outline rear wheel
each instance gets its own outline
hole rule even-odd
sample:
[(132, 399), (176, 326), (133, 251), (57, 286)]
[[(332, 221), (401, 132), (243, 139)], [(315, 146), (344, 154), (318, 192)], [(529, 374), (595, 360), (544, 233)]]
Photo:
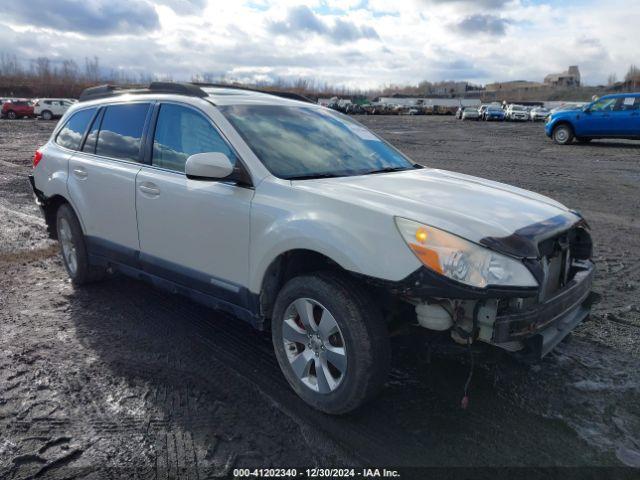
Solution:
[(566, 145), (571, 143), (574, 137), (573, 132), (571, 128), (568, 124), (560, 124), (554, 128), (552, 136), (553, 140), (556, 144), (562, 145)]
[(14, 120), (18, 117), (17, 116), (16, 112), (11, 110), (7, 114), (7, 118), (10, 119)]
[(57, 233), (63, 262), (69, 276), (74, 284), (79, 285), (97, 281), (103, 279), (107, 272), (103, 268), (90, 265), (84, 237), (79, 221), (72, 208), (68, 205), (64, 204), (57, 210), (56, 221)]
[(280, 292), (276, 301), (272, 321), (272, 338), (277, 359), (285, 377), (296, 393), (307, 403), (317, 409), (330, 414), (342, 414), (354, 410), (378, 392), (387, 377), (390, 360), (390, 351), (388, 334), (379, 309), (374, 306), (373, 301), (360, 285), (345, 275), (328, 272), (321, 272), (316, 274), (297, 277), (289, 281)]

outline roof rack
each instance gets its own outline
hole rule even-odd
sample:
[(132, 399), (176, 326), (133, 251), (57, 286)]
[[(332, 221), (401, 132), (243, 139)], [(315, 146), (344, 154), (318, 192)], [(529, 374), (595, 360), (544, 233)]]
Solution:
[(208, 83), (194, 82), (192, 85), (200, 87), (208, 87), (232, 89), (256, 92), (275, 96), (283, 98), (291, 99), (314, 104), (317, 103), (305, 96), (294, 92), (282, 91), (275, 91), (265, 90), (243, 86), (223, 84), (219, 83)]
[(162, 82), (151, 82), (147, 88), (133, 89), (124, 89), (115, 85), (102, 85), (85, 89), (81, 94), (79, 100), (80, 102), (115, 96), (125, 94), (156, 94), (161, 93), (182, 95), (203, 98), (209, 95), (196, 85), (188, 83)]

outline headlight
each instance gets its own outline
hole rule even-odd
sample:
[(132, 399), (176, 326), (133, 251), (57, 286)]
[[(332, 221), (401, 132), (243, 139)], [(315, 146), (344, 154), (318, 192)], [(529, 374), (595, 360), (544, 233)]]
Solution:
[(401, 235), (418, 259), (428, 268), (453, 280), (476, 287), (483, 288), (489, 285), (502, 286), (537, 287), (537, 282), (531, 273), (520, 261), (498, 253), (449, 233), (420, 223), (402, 218), (396, 217), (395, 221)]

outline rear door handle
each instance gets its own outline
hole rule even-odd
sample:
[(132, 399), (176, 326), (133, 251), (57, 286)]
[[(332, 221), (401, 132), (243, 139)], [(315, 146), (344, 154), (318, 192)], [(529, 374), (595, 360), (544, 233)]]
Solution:
[(88, 173), (87, 172), (84, 168), (78, 167), (77, 167), (73, 169), (73, 175), (80, 179), (85, 179), (88, 177)]
[(154, 183), (148, 182), (143, 182), (138, 187), (140, 191), (141, 192), (146, 195), (151, 197), (155, 197), (159, 196), (160, 192), (160, 190)]

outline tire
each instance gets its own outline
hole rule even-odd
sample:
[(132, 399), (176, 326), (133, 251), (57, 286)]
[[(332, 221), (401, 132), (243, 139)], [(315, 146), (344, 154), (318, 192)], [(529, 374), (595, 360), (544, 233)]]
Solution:
[(17, 119), (17, 115), (15, 111), (10, 110), (6, 115), (8, 119), (14, 120)]
[(51, 111), (46, 110), (41, 113), (42, 120), (49, 120), (53, 119), (53, 115)]
[(554, 142), (559, 145), (566, 145), (570, 144), (573, 140), (574, 136), (571, 126), (565, 123), (563, 123), (558, 125), (553, 129), (552, 136)]
[(68, 204), (64, 204), (59, 207), (56, 216), (56, 225), (58, 240), (60, 244), (60, 250), (65, 268), (74, 285), (82, 285), (102, 280), (106, 275), (106, 271), (103, 267), (92, 266), (89, 261), (84, 235), (77, 217), (72, 208)]
[(293, 278), (282, 288), (275, 302), (271, 328), (274, 348), (279, 365), (286, 379), (295, 392), (309, 405), (323, 412), (335, 415), (344, 414), (354, 410), (371, 398), (381, 389), (388, 375), (390, 360), (389, 336), (380, 311), (375, 305), (373, 300), (361, 286), (346, 275), (330, 272), (320, 272)]

